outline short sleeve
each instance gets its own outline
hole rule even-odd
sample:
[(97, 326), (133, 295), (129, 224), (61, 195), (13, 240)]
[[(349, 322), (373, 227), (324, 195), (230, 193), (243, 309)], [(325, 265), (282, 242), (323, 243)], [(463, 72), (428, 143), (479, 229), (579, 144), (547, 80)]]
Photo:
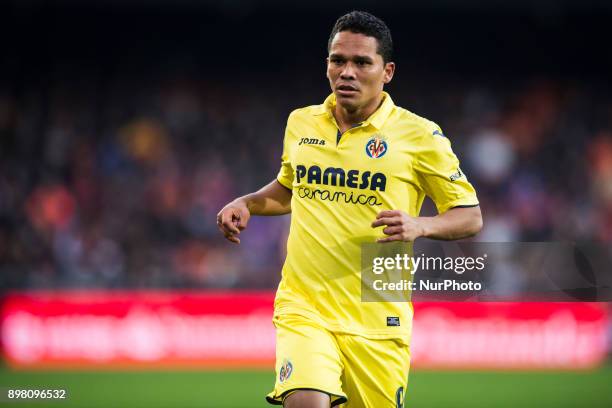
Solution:
[(283, 152), (281, 158), (281, 166), (279, 171), (277, 177), (278, 182), (288, 189), (292, 190), (292, 187), (294, 175), (293, 168), (289, 156), (289, 151), (291, 134), (288, 121), (287, 127), (285, 133), (283, 144)]
[(423, 145), (414, 167), (420, 184), (425, 193), (433, 200), (440, 214), (454, 207), (461, 206), (475, 206), (479, 204), (474, 187), (469, 182), (466, 176), (460, 168), (459, 160), (452, 150), (449, 138), (445, 137), (440, 128), (432, 122), (432, 126), (424, 137)]

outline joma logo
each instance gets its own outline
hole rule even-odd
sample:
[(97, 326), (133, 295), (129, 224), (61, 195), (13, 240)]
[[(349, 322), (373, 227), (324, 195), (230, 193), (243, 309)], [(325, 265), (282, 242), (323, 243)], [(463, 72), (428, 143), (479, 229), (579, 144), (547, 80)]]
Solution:
[(301, 138), (300, 143), (299, 141), (298, 145), (306, 144), (313, 145), (325, 145), (325, 140), (321, 139), (313, 138)]

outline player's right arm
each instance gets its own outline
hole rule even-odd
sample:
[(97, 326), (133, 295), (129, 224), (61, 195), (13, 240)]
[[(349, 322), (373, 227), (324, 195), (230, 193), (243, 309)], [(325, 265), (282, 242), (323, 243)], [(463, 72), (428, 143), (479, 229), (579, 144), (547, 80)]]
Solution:
[(280, 169), (277, 178), (256, 192), (240, 197), (226, 205), (217, 215), (217, 224), (220, 230), (228, 240), (234, 243), (240, 244), (239, 233), (247, 227), (248, 221), (251, 215), (260, 215), (267, 216), (287, 214), (291, 212), (292, 183), (294, 178), (293, 167), (290, 158), (289, 148), (295, 145), (296, 134), (292, 130), (292, 121), (297, 111), (293, 111), (289, 117), (284, 138)]
[(277, 179), (255, 192), (241, 197), (240, 197), (229, 203), (218, 212), (217, 217), (217, 224), (219, 229), (229, 241), (239, 244), (240, 240), (238, 236), (242, 230), (246, 229), (250, 215), (261, 215), (265, 216), (280, 215), (286, 214), (291, 212), (291, 200), (292, 194), (291, 190), (281, 184)]

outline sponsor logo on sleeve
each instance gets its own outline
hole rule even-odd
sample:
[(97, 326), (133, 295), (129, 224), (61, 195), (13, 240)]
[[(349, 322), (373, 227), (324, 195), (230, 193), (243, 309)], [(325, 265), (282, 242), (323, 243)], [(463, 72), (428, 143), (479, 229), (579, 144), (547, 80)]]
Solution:
[(436, 135), (443, 137), (445, 137), (445, 136), (442, 131), (438, 130), (434, 130), (433, 133), (434, 137)]
[(463, 176), (463, 174), (460, 169), (457, 169), (457, 172), (453, 174), (449, 177), (451, 179), (449, 180), (453, 182), (455, 181)]

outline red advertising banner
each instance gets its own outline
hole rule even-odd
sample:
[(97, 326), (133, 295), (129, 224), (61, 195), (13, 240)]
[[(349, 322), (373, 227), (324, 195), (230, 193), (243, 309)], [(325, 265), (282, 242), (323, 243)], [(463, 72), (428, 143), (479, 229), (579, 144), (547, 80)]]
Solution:
[(80, 366), (94, 364), (100, 366), (163, 366), (252, 367), (257, 366), (270, 367), (275, 357), (275, 334), (272, 322), (273, 293), (249, 293), (131, 292), (85, 292), (35, 292), (9, 295), (5, 300), (1, 314), (2, 340), (5, 357), (12, 366)]
[(412, 356), (415, 365), (421, 367), (449, 368), (554, 369), (584, 369), (593, 367), (604, 360), (608, 351), (607, 332), (609, 323), (606, 303), (486, 303), (415, 303), (415, 318), (412, 342)]
[[(273, 367), (275, 342), (272, 322), (273, 292), (128, 292), (64, 291), (60, 292), (28, 292), (11, 294), (4, 298), (0, 319), (3, 352), (8, 364), (18, 368), (71, 367), (197, 367), (216, 368), (239, 367)], [(601, 362), (607, 354), (608, 312), (605, 304), (589, 303), (428, 303), (415, 303), (415, 318), (412, 345), (413, 366), (427, 368), (539, 368), (572, 369), (589, 368)]]

